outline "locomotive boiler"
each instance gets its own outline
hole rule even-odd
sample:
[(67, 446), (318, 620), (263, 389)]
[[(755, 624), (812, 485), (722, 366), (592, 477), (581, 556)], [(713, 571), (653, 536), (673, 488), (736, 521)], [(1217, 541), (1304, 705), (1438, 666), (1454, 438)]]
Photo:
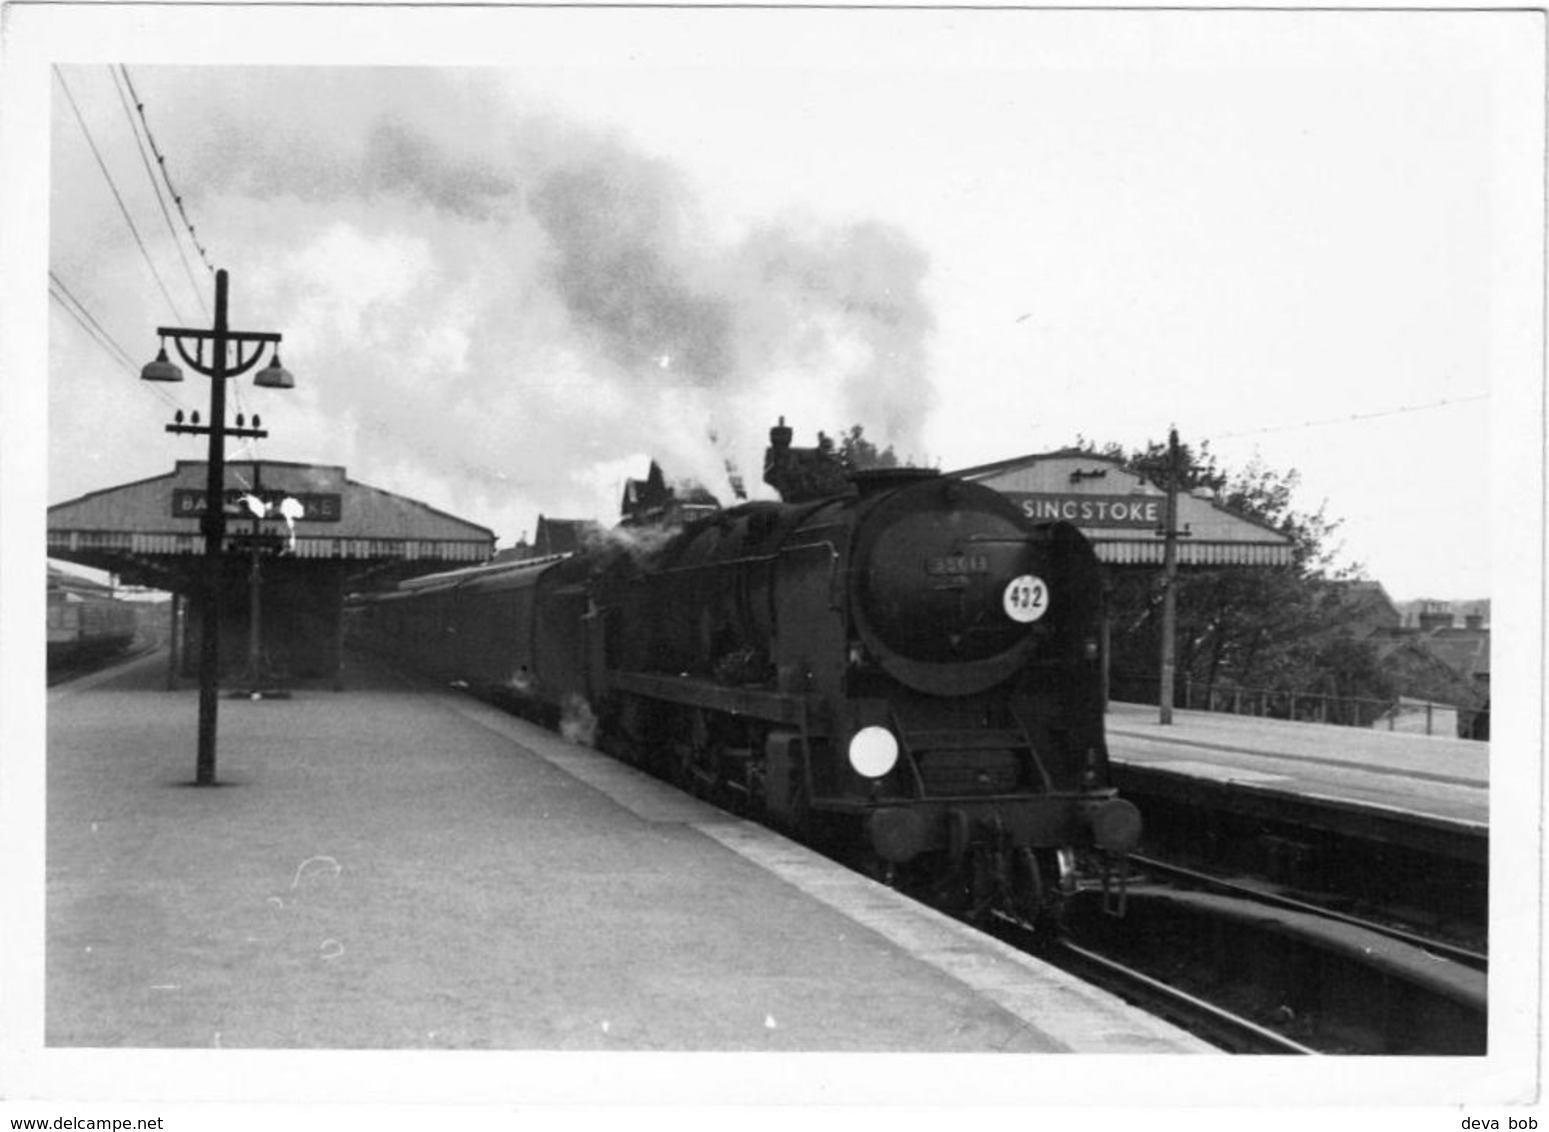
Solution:
[(938, 473), (910, 469), (859, 474), (839, 493), (800, 502), (750, 502), (697, 519), (673, 531), (621, 528), (574, 556), (436, 575), (361, 604), (357, 613), (375, 641), (445, 677), (517, 702), (554, 722), (584, 720), (598, 747), (861, 864), (875, 875), (970, 914), (998, 907), (1030, 920), (1046, 914), (1083, 874), (1107, 878), (1139, 840), (1140, 816), (1109, 784), (1099, 650), (1102, 593), (1097, 563), (1086, 539), (1069, 524), (1031, 525), (1010, 502), (987, 488)]

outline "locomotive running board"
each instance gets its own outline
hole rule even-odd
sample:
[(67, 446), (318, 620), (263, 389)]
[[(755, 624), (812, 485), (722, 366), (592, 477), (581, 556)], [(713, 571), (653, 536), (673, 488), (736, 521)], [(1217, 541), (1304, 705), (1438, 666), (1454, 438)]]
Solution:
[(801, 727), (806, 723), (808, 706), (805, 697), (769, 691), (729, 687), (698, 678), (667, 676), (649, 673), (613, 671), (608, 674), (608, 683), (612, 689), (679, 704), (756, 718), (793, 727)]

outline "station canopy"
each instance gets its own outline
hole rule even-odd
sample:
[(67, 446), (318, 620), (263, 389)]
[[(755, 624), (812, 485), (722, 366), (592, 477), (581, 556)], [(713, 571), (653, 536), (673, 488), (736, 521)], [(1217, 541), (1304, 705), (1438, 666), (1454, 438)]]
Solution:
[[(348, 479), (344, 467), (273, 461), (227, 461), (225, 501), (227, 550), (240, 552), (246, 539), (259, 532), (288, 559), (332, 564), (349, 576), (409, 575), (486, 561), (493, 555), (494, 533), (417, 501)], [(181, 591), (197, 572), (206, 546), (199, 522), (205, 513), (207, 465), (204, 461), (178, 461), (172, 473), (103, 490), (49, 507), (47, 551), (50, 557), (115, 573), (129, 583)], [(265, 518), (257, 518), (250, 497), (265, 503)]]
[[(1030, 455), (961, 470), (955, 474), (999, 491), (1034, 521), (1066, 520), (1076, 525), (1093, 544), (1099, 560), (1118, 566), (1163, 565), (1166, 492), (1113, 459), (1070, 450), (1043, 455)], [(1286, 535), (1259, 521), (1234, 513), (1207, 496), (1178, 492), (1177, 529), (1185, 533), (1176, 541), (1179, 566), (1283, 566), (1291, 563), (1292, 542)]]

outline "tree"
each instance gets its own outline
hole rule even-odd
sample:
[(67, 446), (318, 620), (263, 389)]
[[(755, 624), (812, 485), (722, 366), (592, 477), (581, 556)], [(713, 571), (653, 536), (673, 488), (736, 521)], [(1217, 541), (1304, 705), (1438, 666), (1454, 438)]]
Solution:
[[(1291, 564), (1285, 568), (1227, 567), (1180, 570), (1176, 592), (1177, 625), (1176, 658), (1178, 679), (1203, 684), (1208, 690), (1246, 688), (1304, 692), (1340, 684), (1385, 699), (1391, 694), (1378, 676), (1375, 652), (1355, 642), (1328, 647), (1346, 618), (1341, 581), (1360, 572), (1358, 567), (1336, 571), (1331, 541), (1339, 525), (1323, 511), (1301, 512), (1291, 505), (1298, 474), (1273, 470), (1257, 461), (1238, 473), (1222, 468), (1207, 444), (1181, 447), (1180, 491), (1211, 492), (1224, 507), (1285, 534), (1291, 542)], [(1160, 650), (1162, 592), (1159, 572), (1119, 571), (1110, 594), (1114, 670), (1117, 675), (1155, 673)], [(1101, 448), (1081, 438), (1077, 450), (1118, 460), (1129, 470), (1165, 487), (1169, 449), (1159, 441), (1131, 453), (1112, 443)]]
[(875, 444), (864, 437), (862, 425), (855, 424), (846, 432), (841, 432), (838, 453), (838, 459), (847, 472), (863, 471), (878, 468), (893, 468), (901, 466), (892, 446), (879, 450)]

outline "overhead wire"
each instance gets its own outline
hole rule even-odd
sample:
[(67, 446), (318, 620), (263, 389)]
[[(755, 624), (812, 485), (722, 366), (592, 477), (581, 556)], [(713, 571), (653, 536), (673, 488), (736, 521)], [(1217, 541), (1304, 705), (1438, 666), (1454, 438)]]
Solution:
[[(189, 240), (197, 251), (207, 271), (213, 274), (215, 270), (208, 257), (207, 250), (199, 241), (195, 227), (187, 213), (182, 196), (173, 184), (166, 156), (157, 144), (145, 111), (145, 106), (125, 65), (119, 64), (115, 73), (115, 86), (120, 76), (139, 117), (146, 141), (153, 153), (168, 195), (172, 198), (187, 232)], [(173, 230), (173, 240), (178, 249), (202, 307), (208, 317), (209, 311), (184, 254), (181, 242)], [(247, 409), (241, 383), (234, 383), (232, 389), (238, 411), (245, 414)], [(159, 190), (155, 193), (171, 231), (173, 226)], [(244, 443), (247, 449), (252, 450), (256, 441), (249, 439)], [(149, 162), (141, 148), (141, 154), (149, 174)], [(139, 145), (139, 133), (134, 130), (131, 117), (131, 128)]]
[[(190, 240), (208, 271), (214, 270), (168, 172), (166, 157), (157, 144), (145, 116), (145, 109), (126, 67), (110, 68), (116, 91), (162, 215), (199, 305), (208, 317), (208, 307), (176, 229), (146, 151), (147, 143), (155, 156), (166, 190), (175, 204)], [(162, 294), (179, 322), (185, 321), (151, 255), (67, 81), (57, 65), (52, 67), (102, 174), (107, 181), (123, 217)], [(52, 269), (50, 295), (115, 362), (137, 377), (137, 368), (128, 354)], [(157, 383), (147, 383), (150, 392), (175, 409), (187, 408)], [(240, 383), (234, 383), (232, 390), (237, 411), (246, 414), (246, 407)], [(244, 438), (241, 451), (256, 460), (256, 438)], [(132, 102), (146, 136), (143, 142), (130, 109)]]
[(74, 294), (52, 268), (49, 272), (52, 296), (85, 327), (88, 333), (92, 335), (122, 367), (133, 374), (135, 368), (129, 355)]
[[(131, 374), (137, 376), (135, 364), (126, 351), (54, 270), (50, 269), (51, 297), (117, 362)], [(74, 96), (57, 65), (52, 69), (69, 102), (91, 150), (149, 267), (175, 315), (181, 320), (181, 315), (155, 266), (99, 149)], [(184, 409), (184, 405), (159, 385), (151, 384), (150, 392), (175, 409)]]
[(179, 321), (183, 318), (151, 256), (113, 177), (105, 162), (75, 98), (56, 63), (52, 68), (55, 77), (62, 88), (101, 171), (106, 179), (123, 216), (159, 288)]
[[(129, 98), (120, 79), (119, 72), (110, 67), (119, 99), (154, 195), (197, 301), (208, 317), (209, 312), (204, 297), (177, 232), (163, 196), (162, 190), (135, 124)], [(142, 124), (144, 120), (143, 106), (136, 99), (136, 108), (140, 111)], [(164, 159), (160, 159), (164, 169)]]
[(187, 229), (190, 240), (199, 253), (202, 261), (212, 275), (215, 270), (209, 259), (205, 248), (199, 243), (194, 226), (187, 216), (182, 197), (173, 186), (164, 156), (157, 145), (144, 111), (144, 105), (140, 100), (126, 66), (120, 64), (119, 69), (140, 117), (148, 143), (157, 160), (161, 175)]
[(1208, 438), (1214, 440), (1235, 439), (1245, 437), (1381, 418), (1488, 400), (1490, 394), (1475, 394), (1465, 397), (1453, 398), (1416, 405), (1403, 406), (1363, 413), (1305, 421), (1300, 423), (1279, 425), (1227, 433), (1216, 434)]
[(133, 367), (116, 352), (116, 347), (103, 337), (90, 320), (68, 302), (58, 291), (51, 287), (49, 292), (52, 299), (83, 328), (87, 335), (93, 339), (108, 355), (112, 360), (132, 375)]
[[(131, 375), (138, 377), (135, 365), (127, 352), (102, 325), (87, 306), (77, 297), (57, 274), (50, 269), (50, 297), (85, 330), (88, 335), (107, 353), (109, 357)], [(158, 384), (141, 382), (141, 386), (176, 410), (186, 407)]]

